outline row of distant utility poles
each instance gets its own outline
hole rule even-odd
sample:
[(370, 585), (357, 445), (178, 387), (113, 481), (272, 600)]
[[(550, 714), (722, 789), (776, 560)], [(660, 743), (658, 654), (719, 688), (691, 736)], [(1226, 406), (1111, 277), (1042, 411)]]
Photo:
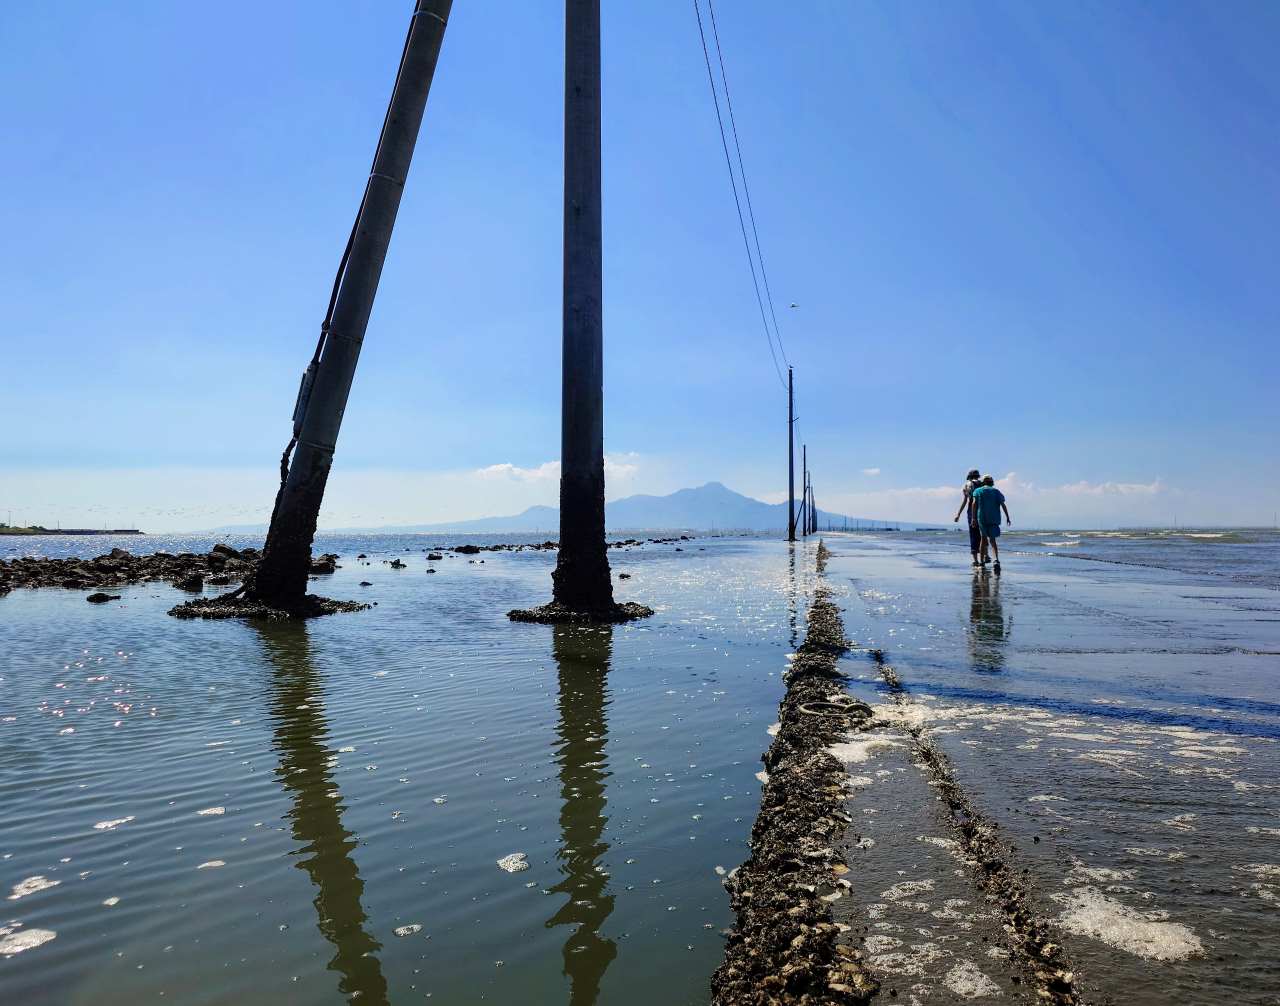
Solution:
[(788, 479), (789, 489), (788, 512), (788, 540), (795, 542), (798, 527), (803, 537), (817, 532), (817, 510), (814, 500), (811, 474), (807, 465), (807, 445), (802, 445), (802, 500), (800, 511), (796, 511), (794, 485), (794, 379), (793, 368), (788, 366)]

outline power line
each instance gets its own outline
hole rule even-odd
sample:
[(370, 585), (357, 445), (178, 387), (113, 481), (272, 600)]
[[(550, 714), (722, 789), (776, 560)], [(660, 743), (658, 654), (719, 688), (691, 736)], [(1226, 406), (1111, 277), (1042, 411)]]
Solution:
[(756, 257), (760, 267), (761, 278), (764, 285), (775, 336), (779, 350), (785, 363), (790, 365), (782, 340), (760, 245), (760, 241), (752, 204), (731, 98), (714, 9), (713, 0), (707, 0), (715, 44), (721, 72), (723, 88), (735, 143), (740, 175), (756, 250)]
[(783, 377), (773, 343), (773, 335), (770, 330), (750, 243), (734, 174), (716, 88), (698, 0), (693, 0), (697, 22), (723, 150), (730, 179), (732, 192), (752, 278), (755, 295), (775, 371), (782, 387), (786, 389), (786, 382)]

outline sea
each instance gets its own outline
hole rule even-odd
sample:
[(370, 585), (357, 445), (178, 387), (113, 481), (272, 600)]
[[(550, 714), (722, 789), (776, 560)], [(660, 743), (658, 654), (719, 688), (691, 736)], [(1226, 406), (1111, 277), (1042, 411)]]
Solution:
[[(1280, 721), (1280, 535), (1271, 530), (1007, 532), (1002, 576), (970, 569), (966, 543), (949, 531), (825, 533), (792, 545), (771, 535), (708, 535), (610, 550), (617, 598), (652, 605), (653, 618), (607, 629), (575, 629), (510, 623), (505, 612), (549, 599), (554, 552), (522, 551), (426, 559), (431, 550), (464, 543), (531, 542), (546, 536), (319, 535), (314, 550), (340, 554), (340, 570), (312, 584), (319, 594), (369, 601), (370, 609), (297, 624), (175, 621), (166, 610), (188, 596), (161, 582), (113, 589), (120, 601), (86, 605), (83, 590), (18, 590), (0, 599), (0, 888), (0, 998), (7, 1002), (116, 1003), (706, 1003), (731, 916), (722, 877), (744, 860), (760, 794), (761, 759), (815, 587), (817, 537), (834, 552), (825, 577), (855, 647), (842, 663), (853, 690), (878, 707), (890, 702), (872, 654), (891, 664), (976, 802), (1013, 837), (1045, 915), (1059, 925), (1094, 1002), (1280, 1002)], [(215, 537), (0, 538), (0, 556), (207, 551)], [(915, 956), (959, 952), (917, 933), (882, 934), (900, 944), (876, 966), (888, 977)], [(860, 888), (856, 863), (845, 915), (871, 927), (882, 891)], [(879, 840), (915, 849), (914, 824), (887, 816)]]

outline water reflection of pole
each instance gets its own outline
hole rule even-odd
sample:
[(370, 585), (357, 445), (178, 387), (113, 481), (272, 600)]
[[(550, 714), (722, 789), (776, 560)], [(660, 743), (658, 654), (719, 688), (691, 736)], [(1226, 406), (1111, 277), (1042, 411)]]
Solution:
[(794, 650), (797, 640), (797, 597), (795, 544), (792, 540), (788, 545), (788, 598), (790, 633), (790, 645)]
[(568, 899), (546, 923), (548, 928), (564, 925), (577, 926), (563, 947), (564, 972), (571, 981), (570, 1006), (591, 1006), (597, 1001), (601, 979), (618, 952), (614, 942), (601, 936), (599, 930), (612, 911), (615, 897), (607, 892), (607, 875), (602, 872), (600, 861), (610, 848), (604, 840), (607, 767), (605, 756), (606, 734), (607, 676), (611, 659), (612, 629), (608, 627), (577, 628), (558, 625), (553, 628), (553, 656), (558, 669), (558, 722), (556, 752), (561, 788), (561, 845), (558, 854), (563, 879), (551, 889)]
[(344, 827), (329, 762), (332, 752), (327, 744), (328, 730), (323, 708), (323, 693), (310, 661), (306, 626), (288, 623), (256, 626), (275, 673), (270, 713), (275, 723), (273, 740), (280, 759), (276, 774), (293, 802), (289, 815), (293, 838), (300, 843), (302, 857), (295, 862), (310, 878), (317, 892), (314, 900), (320, 933), (336, 948), (328, 967), (339, 973), (339, 989), (349, 1000), (358, 997), (362, 1006), (387, 1006), (387, 984), (374, 953), (382, 947), (364, 928), (367, 919), (361, 903), (363, 884), (351, 854), (358, 842)]

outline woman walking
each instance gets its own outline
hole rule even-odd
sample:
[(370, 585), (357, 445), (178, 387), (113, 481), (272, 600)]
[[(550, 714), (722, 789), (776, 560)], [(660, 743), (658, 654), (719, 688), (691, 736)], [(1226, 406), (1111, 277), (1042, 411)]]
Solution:
[(973, 501), (973, 492), (982, 484), (979, 469), (973, 469), (968, 472), (962, 491), (962, 502), (952, 522), (958, 522), (961, 515), (967, 512), (970, 547), (973, 567), (979, 567), (988, 560), (986, 550), (982, 545), (981, 535), (976, 518), (976, 511)]

